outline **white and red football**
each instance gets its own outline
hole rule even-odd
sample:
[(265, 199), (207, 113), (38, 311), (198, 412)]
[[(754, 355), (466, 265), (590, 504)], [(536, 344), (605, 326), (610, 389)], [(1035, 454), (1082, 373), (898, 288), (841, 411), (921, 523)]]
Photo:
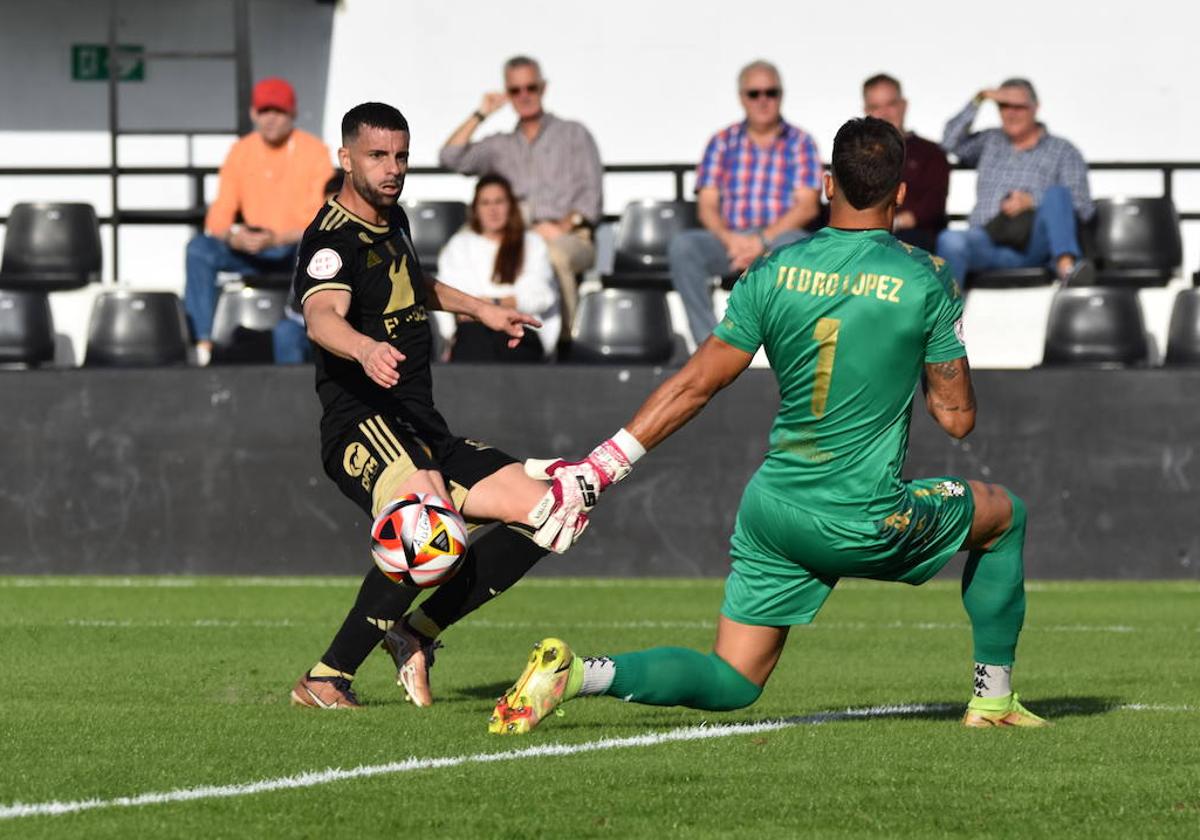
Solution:
[(389, 502), (375, 519), (372, 528), (372, 555), (377, 566), (390, 579), (401, 584), (423, 588), (436, 586), (446, 581), (456, 573), (466, 552), (468, 540), (466, 524), (451, 502), (433, 494), (413, 493)]

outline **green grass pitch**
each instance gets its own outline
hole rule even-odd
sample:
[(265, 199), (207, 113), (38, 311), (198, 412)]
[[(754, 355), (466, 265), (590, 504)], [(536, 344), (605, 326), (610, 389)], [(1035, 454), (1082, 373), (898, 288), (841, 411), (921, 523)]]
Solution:
[[(728, 715), (633, 706), (608, 698), (577, 700), (527, 738), (501, 738), (485, 733), (492, 701), (520, 671), (531, 644), (544, 635), (559, 634), (582, 653), (610, 653), (666, 643), (709, 649), (721, 596), (720, 581), (530, 579), (448, 632), (433, 677), (437, 705), (422, 711), (404, 703), (384, 653), (373, 654), (355, 681), (365, 709), (330, 713), (288, 707), (289, 687), (322, 651), (357, 589), (354, 579), (147, 578), (107, 579), (0, 578), (0, 656), (7, 678), (1, 706), (0, 836), (28, 837), (655, 837), (1200, 837), (1200, 583), (1033, 583), (1015, 678), (1024, 701), (1056, 724), (1047, 730), (967, 731), (957, 724), (970, 687), (970, 635), (954, 584), (937, 582), (921, 588), (853, 582), (838, 588), (813, 626), (796, 629), (773, 679), (756, 706)], [(307, 777), (307, 786), (278, 790), (280, 779), (332, 769), (374, 769)], [(689, 728), (782, 720), (784, 727), (752, 731)], [(120, 799), (157, 793), (169, 796), (130, 807)], [(65, 803), (61, 815), (41, 814), (51, 802)], [(529, 753), (529, 749), (564, 746), (559, 755)], [(267, 789), (247, 794), (245, 784), (261, 781)]]

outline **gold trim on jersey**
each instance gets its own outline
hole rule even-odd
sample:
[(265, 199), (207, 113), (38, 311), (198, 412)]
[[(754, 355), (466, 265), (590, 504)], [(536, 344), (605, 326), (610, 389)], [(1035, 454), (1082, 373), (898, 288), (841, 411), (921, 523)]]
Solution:
[(330, 207), (334, 208), (347, 216), (350, 220), (355, 222), (367, 230), (379, 234), (386, 233), (390, 230), (387, 225), (382, 226), (370, 223), (350, 211), (338, 202), (335, 197), (331, 197), (327, 202)]
[(302, 306), (306, 300), (316, 292), (328, 290), (342, 290), (348, 292), (352, 292), (351, 286), (341, 283), (321, 283), (312, 287), (305, 292), (300, 301)]
[(350, 220), (344, 211), (339, 208), (334, 208), (327, 213), (319, 226), (319, 230), (333, 230), (342, 227)]

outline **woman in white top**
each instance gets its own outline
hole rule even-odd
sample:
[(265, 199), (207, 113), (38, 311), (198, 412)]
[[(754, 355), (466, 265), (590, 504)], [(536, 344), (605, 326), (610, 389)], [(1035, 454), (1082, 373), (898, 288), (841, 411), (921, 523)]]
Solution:
[(527, 329), (520, 345), (512, 350), (506, 347), (507, 337), (472, 321), (457, 322), (450, 313), (436, 312), (438, 332), (446, 343), (453, 342), (450, 361), (542, 361), (554, 352), (561, 328), (558, 287), (544, 241), (535, 233), (526, 230), (510, 184), (503, 176), (492, 174), (479, 178), (468, 216), (468, 224), (451, 238), (438, 255), (438, 280), (463, 291), (533, 315), (543, 322), (540, 330)]

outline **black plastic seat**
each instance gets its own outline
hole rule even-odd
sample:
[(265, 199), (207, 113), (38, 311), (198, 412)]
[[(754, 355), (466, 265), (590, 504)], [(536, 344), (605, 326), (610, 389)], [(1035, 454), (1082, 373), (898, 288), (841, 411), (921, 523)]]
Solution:
[(187, 359), (187, 323), (182, 303), (174, 293), (156, 292), (118, 290), (101, 293), (95, 300), (90, 321), (85, 360), (85, 367), (132, 367), (183, 364)]
[(668, 250), (672, 238), (681, 231), (699, 227), (696, 202), (642, 200), (631, 202), (627, 205), (618, 224), (616, 235), (613, 274), (602, 279), (605, 286), (626, 287), (652, 285), (670, 289)]
[(1165, 363), (1169, 365), (1200, 365), (1200, 288), (1190, 288), (1179, 291), (1174, 302), (1169, 325)]
[(53, 360), (55, 348), (53, 322), (47, 294), (43, 292), (24, 290), (0, 290), (0, 364), (35, 365)]
[(593, 363), (665, 363), (672, 355), (674, 340), (665, 295), (661, 292), (643, 289), (622, 289), (608, 288), (581, 296), (575, 317), (570, 354), (570, 361)]
[(999, 269), (968, 273), (967, 289), (1000, 288), (1030, 288), (1050, 285), (1054, 279), (1052, 272), (1044, 266), (1036, 266), (1023, 268)]
[(81, 203), (19, 203), (13, 206), (7, 222), (2, 262), (0, 266), (0, 287), (49, 291), (81, 288), (100, 280), (101, 262), (101, 247), (97, 217), (93, 206)]
[(1182, 244), (1179, 218), (1173, 203), (1168, 197), (1130, 198), (1097, 199), (1094, 223), (1096, 278), (1097, 285), (1117, 285), (1134, 287), (1161, 286), (1166, 284), (1182, 264)]
[(438, 256), (441, 249), (458, 230), (465, 224), (467, 216), (467, 205), (458, 201), (415, 201), (405, 203), (405, 209), (409, 220), (414, 248), (423, 267), (431, 271), (436, 271)]
[(272, 330), (283, 317), (289, 294), (288, 289), (247, 287), (240, 288), (226, 287), (219, 298), (215, 312), (212, 333), (214, 363), (269, 363), (273, 361)]
[(1062, 289), (1055, 294), (1049, 314), (1045, 343), (1043, 365), (1125, 366), (1143, 364), (1148, 361), (1149, 349), (1141, 306), (1135, 290), (1119, 288), (1094, 286)]

